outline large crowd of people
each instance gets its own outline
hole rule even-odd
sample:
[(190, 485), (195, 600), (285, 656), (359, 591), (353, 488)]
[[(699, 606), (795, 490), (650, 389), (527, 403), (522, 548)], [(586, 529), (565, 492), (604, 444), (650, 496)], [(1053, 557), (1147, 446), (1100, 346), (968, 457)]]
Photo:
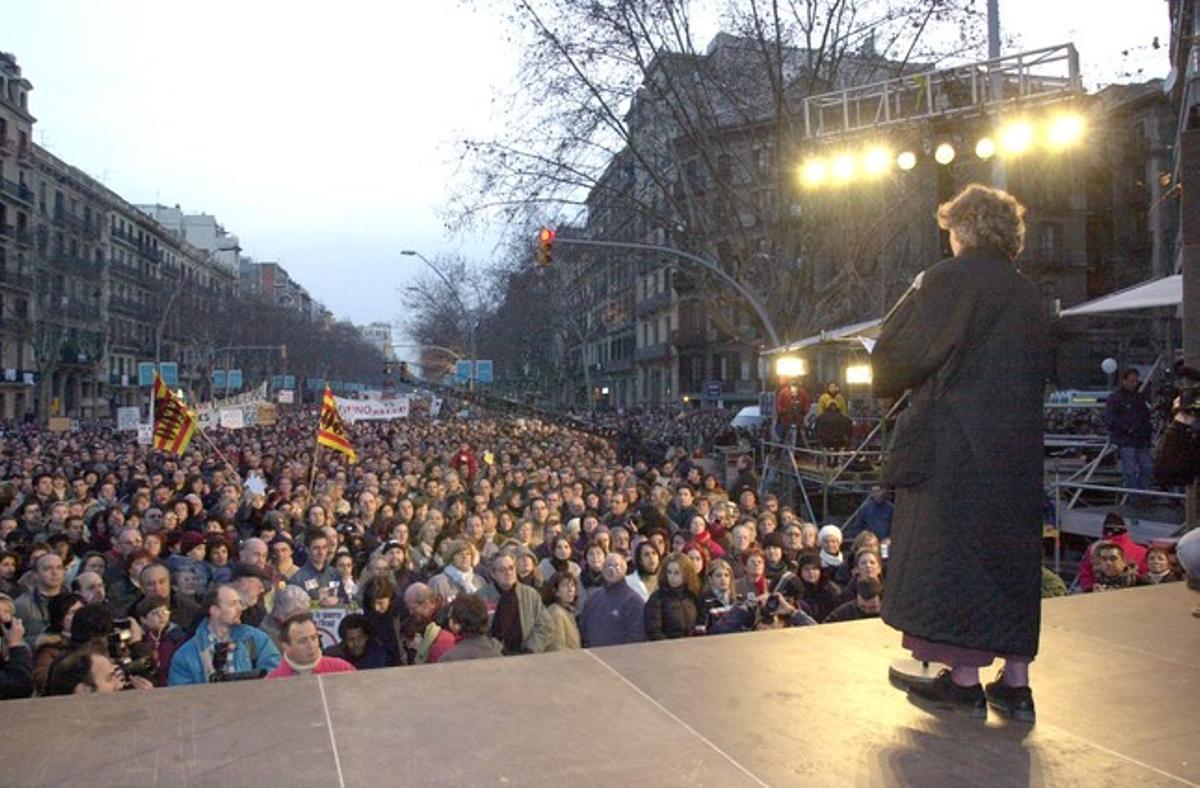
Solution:
[[(315, 454), (313, 410), (296, 408), (271, 427), (214, 432), (178, 457), (136, 445), (131, 435), (97, 425), (59, 434), (13, 423), (0, 428), (0, 696), (14, 698), (380, 668), (844, 621), (877, 616), (885, 589), (891, 509), (886, 490), (877, 488), (846, 530), (805, 521), (770, 494), (761, 496), (749, 461), (729, 483), (677, 446), (623, 458), (619, 434), (611, 438), (518, 414), (487, 413), (476, 407), (471, 417), (434, 418), (417, 408), (409, 420), (360, 422), (350, 429), (358, 462), (326, 449)], [(1170, 551), (1138, 551), (1113, 522), (1106, 539), (1088, 554), (1090, 589), (1176, 580), (1182, 575)], [(322, 651), (315, 611), (343, 608), (336, 645)], [(678, 423), (657, 424), (647, 414), (638, 428), (670, 436)]]

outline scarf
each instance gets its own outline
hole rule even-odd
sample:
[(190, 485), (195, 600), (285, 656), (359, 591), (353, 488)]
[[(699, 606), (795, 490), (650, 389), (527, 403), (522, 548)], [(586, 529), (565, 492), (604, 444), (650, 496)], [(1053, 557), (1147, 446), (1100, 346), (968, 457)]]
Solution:
[(474, 592), (475, 575), (472, 569), (464, 573), (452, 564), (447, 564), (444, 569), (444, 572), (451, 580), (456, 585), (462, 590), (469, 594)]
[(822, 568), (831, 567), (840, 567), (843, 563), (843, 558), (840, 554), (834, 555), (830, 554), (823, 550), (821, 550), (819, 554)]
[(300, 664), (292, 660), (288, 655), (284, 654), (284, 659), (296, 674), (305, 675), (312, 673), (319, 664), (321, 658), (318, 654), (318, 658), (311, 663), (306, 665)]

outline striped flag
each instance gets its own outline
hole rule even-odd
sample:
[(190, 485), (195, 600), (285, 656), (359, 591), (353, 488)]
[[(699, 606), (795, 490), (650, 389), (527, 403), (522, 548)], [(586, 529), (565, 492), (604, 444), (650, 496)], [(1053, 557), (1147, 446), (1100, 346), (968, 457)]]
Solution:
[(184, 404), (165, 384), (156, 371), (153, 385), (154, 407), (154, 419), (152, 443), (154, 447), (181, 456), (193, 437), (197, 424), (196, 416)]
[(324, 390), (323, 401), (318, 423), (317, 440), (318, 444), (325, 446), (347, 455), (348, 459), (351, 464), (355, 463), (357, 459), (356, 453), (350, 442), (347, 428), (339, 415), (334, 397), (330, 388), (326, 386)]

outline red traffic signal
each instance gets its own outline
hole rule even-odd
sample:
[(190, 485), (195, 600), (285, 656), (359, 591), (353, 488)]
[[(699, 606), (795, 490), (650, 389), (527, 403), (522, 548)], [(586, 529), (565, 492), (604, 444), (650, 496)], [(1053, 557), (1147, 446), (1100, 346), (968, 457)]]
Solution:
[(550, 228), (544, 227), (539, 230), (538, 237), (538, 246), (536, 260), (539, 267), (548, 267), (552, 262), (552, 244), (555, 237), (555, 231)]

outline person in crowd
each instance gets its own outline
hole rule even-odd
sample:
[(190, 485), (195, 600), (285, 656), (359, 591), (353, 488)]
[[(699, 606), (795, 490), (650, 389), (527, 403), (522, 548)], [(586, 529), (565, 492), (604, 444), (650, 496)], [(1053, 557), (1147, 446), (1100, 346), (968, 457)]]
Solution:
[[(1123, 486), (1128, 489), (1145, 490), (1150, 488), (1153, 479), (1154, 467), (1151, 449), (1153, 430), (1150, 404), (1146, 393), (1141, 390), (1141, 378), (1138, 369), (1130, 368), (1123, 372), (1119, 386), (1105, 398), (1105, 422), (1111, 441), (1117, 446), (1120, 460)], [(1141, 497), (1134, 497), (1130, 502), (1136, 505), (1142, 501)]]
[(802, 610), (818, 622), (823, 622), (843, 600), (841, 590), (833, 580), (821, 569), (820, 556), (817, 550), (803, 550), (797, 559), (798, 575), (802, 583), (802, 589), (797, 601)]
[(1179, 581), (1183, 579), (1183, 573), (1173, 567), (1170, 558), (1170, 551), (1167, 547), (1155, 545), (1151, 547), (1146, 554), (1147, 571), (1143, 577), (1145, 583), (1155, 585), (1163, 583)]
[(546, 588), (553, 595), (547, 608), (553, 625), (546, 651), (566, 650), (577, 650), (581, 648), (581, 638), (575, 618), (580, 583), (577, 574), (568, 571), (556, 573), (546, 584)]
[(133, 607), (131, 614), (139, 623), (142, 631), (142, 635), (137, 654), (150, 656), (154, 660), (155, 668), (153, 673), (149, 678), (156, 687), (166, 686), (169, 669), (174, 654), (186, 639), (185, 631), (177, 624), (171, 620), (171, 612), (167, 598), (156, 594), (150, 594), (141, 598)]
[(213, 660), (215, 649), (229, 650), (224, 664), (230, 673), (268, 672), (275, 669), (281, 661), (280, 652), (267, 634), (260, 629), (241, 623), (242, 605), (241, 595), (230, 585), (219, 584), (208, 590), (202, 607), (207, 616), (199, 621), (194, 636), (176, 650), (169, 669), (168, 684), (172, 686), (209, 683), (213, 679), (217, 666)]
[(880, 616), (881, 604), (882, 586), (878, 579), (867, 577), (859, 577), (855, 582), (855, 598), (845, 602), (833, 610), (824, 621), (824, 623), (836, 623)]
[(844, 562), (842, 551), (843, 539), (841, 529), (837, 526), (830, 523), (820, 528), (818, 535), (822, 572), (828, 574), (831, 578), (835, 578), (841, 570)]
[(603, 564), (604, 585), (588, 595), (579, 617), (579, 628), (582, 641), (585, 647), (593, 647), (645, 641), (645, 630), (643, 616), (644, 602), (634, 589), (625, 582), (627, 563), (624, 557), (617, 553), (608, 553)]
[(700, 583), (693, 561), (681, 553), (672, 553), (663, 559), (657, 588), (646, 602), (643, 613), (647, 640), (673, 639), (691, 636), (702, 623), (703, 610), (700, 598)]
[(823, 412), (818, 415), (814, 423), (814, 437), (818, 446), (828, 452), (827, 463), (828, 467), (837, 467), (845, 460), (841, 453), (849, 449), (851, 436), (853, 431), (853, 422), (835, 401), (830, 401)]
[(34, 682), (37, 694), (44, 695), (50, 667), (53, 662), (71, 649), (71, 626), (75, 615), (85, 604), (81, 597), (74, 593), (65, 592), (51, 598), (49, 604), (49, 624), (33, 645), (33, 668)]
[(337, 602), (336, 587), (338, 583), (338, 577), (331, 561), (333, 550), (329, 537), (323, 529), (312, 528), (305, 533), (304, 542), (308, 558), (307, 562), (288, 579), (288, 583), (302, 588), (308, 593), (310, 598), (323, 606), (334, 606)]
[(294, 563), (294, 552), (292, 542), (287, 536), (278, 535), (270, 542), (270, 557), (275, 570), (284, 581), (289, 581), (301, 568)]
[[(900, 681), (910, 697), (935, 709), (961, 710), (975, 717), (986, 716), (988, 704), (1017, 721), (1032, 721), (1035, 715), (1028, 669), (1037, 652), (1040, 630), (1042, 544), (1044, 385), (1050, 337), (1041, 290), (1019, 271), (1015, 262), (1025, 244), (1024, 206), (1006, 192), (971, 183), (937, 211), (939, 226), (948, 231), (953, 256), (923, 271), (886, 316), (871, 356), (875, 397), (894, 401), (909, 391), (906, 408), (896, 424), (882, 480), (897, 489), (889, 553), (888, 590), (882, 606), (883, 621), (903, 633), (902, 643), (917, 659), (949, 666), (932, 683)], [(985, 688), (980, 685), (979, 670), (1004, 657), (1003, 671)], [(994, 407), (996, 392), (1004, 391), (1004, 408)]]
[(380, 668), (389, 666), (386, 653), (381, 645), (372, 638), (373, 631), (370, 623), (362, 613), (349, 613), (338, 623), (338, 642), (324, 650), (325, 656), (341, 659), (350, 664), (356, 670), (364, 670)]
[(404, 590), (404, 602), (408, 615), (406, 620), (404, 644), (407, 664), (418, 664), (435, 663), (456, 644), (455, 634), (444, 626), (445, 620), (439, 620), (444, 607), (443, 598), (427, 585), (416, 581)]
[(6, 550), (0, 552), (0, 593), (10, 597), (17, 596), (24, 591), (17, 582), (20, 576), (21, 560), (20, 555), (15, 552)]
[[(50, 696), (117, 692), (126, 689), (126, 679), (119, 667), (105, 653), (88, 649), (69, 652), (52, 665), (49, 673), (45, 695)], [(133, 677), (128, 680), (138, 689), (153, 685), (142, 677)]]
[(448, 603), (460, 594), (477, 594), (486, 587), (487, 581), (475, 572), (476, 555), (474, 549), (469, 542), (462, 540), (450, 540), (440, 552), (447, 558), (448, 562), (440, 573), (430, 578), (429, 586)]
[[(572, 541), (568, 536), (561, 534), (554, 537), (551, 543), (550, 556), (542, 560), (538, 567), (544, 581), (548, 584), (561, 572), (567, 572), (578, 578), (581, 572), (580, 566), (574, 559)], [(553, 595), (554, 591), (552, 587), (549, 592)]]
[(277, 666), (266, 675), (266, 679), (277, 679), (298, 676), (354, 672), (354, 666), (341, 658), (324, 655), (321, 649), (320, 635), (311, 613), (305, 611), (289, 617), (281, 626), (281, 633), (284, 643), (282, 659)]
[(660, 563), (660, 554), (656, 547), (648, 541), (642, 541), (636, 548), (634, 561), (635, 571), (626, 576), (626, 581), (644, 602), (656, 590), (659, 577)]
[(839, 384), (835, 381), (830, 381), (827, 385), (825, 390), (818, 399), (817, 411), (818, 417), (826, 412), (831, 405), (836, 407), (840, 413), (848, 415), (849, 411), (845, 397), (841, 392)]
[(276, 591), (272, 608), (260, 627), (270, 638), (278, 650), (282, 648), (281, 626), (291, 615), (310, 609), (311, 601), (307, 592), (301, 587), (288, 584)]
[(770, 591), (769, 582), (765, 574), (766, 560), (764, 551), (758, 547), (751, 547), (742, 554), (743, 573), (737, 580), (735, 586), (735, 594), (741, 600), (751, 597), (764, 598)]
[[(1148, 570), (1146, 548), (1133, 542), (1128, 533), (1128, 528), (1123, 516), (1116, 512), (1108, 512), (1102, 525), (1100, 541), (1113, 543), (1119, 545), (1126, 560), (1136, 566), (1137, 574), (1144, 575)], [(1100, 542), (1092, 542), (1085, 550), (1078, 569), (1077, 578), (1080, 589), (1085, 593), (1093, 590), (1096, 563), (1094, 550)]]
[[(337, 577), (337, 583), (335, 588), (338, 604), (350, 605), (358, 598), (358, 584), (356, 578), (356, 567), (354, 558), (350, 551), (343, 548), (338, 551), (334, 558), (334, 567)], [(396, 548), (392, 551), (403, 555), (402, 548), (396, 543)]]
[(96, 571), (86, 570), (78, 573), (72, 583), (72, 589), (74, 593), (78, 594), (85, 604), (102, 603), (107, 602), (107, 592), (102, 575)]
[(456, 597), (449, 607), (448, 627), (458, 638), (457, 644), (441, 657), (441, 662), (453, 662), (500, 657), (504, 655), (504, 645), (489, 634), (489, 619), (487, 607), (484, 601), (476, 595), (463, 594)]
[(6, 700), (30, 697), (34, 693), (33, 656), (26, 639), (23, 621), (16, 615), (14, 603), (11, 597), (0, 593), (0, 700)]
[(706, 632), (710, 630), (723, 614), (736, 603), (733, 568), (729, 562), (724, 559), (714, 559), (709, 566), (704, 592), (700, 604), (702, 615), (701, 626)]
[(26, 638), (35, 641), (45, 630), (49, 623), (49, 600), (64, 591), (65, 573), (61, 557), (51, 552), (46, 552), (37, 558), (33, 565), (35, 574), (34, 586), (17, 598), (14, 604), (16, 614), (22, 621)]
[(885, 488), (879, 484), (871, 485), (869, 494), (860, 507), (854, 521), (854, 532), (870, 531), (882, 541), (890, 538), (894, 505), (888, 498)]
[(494, 556), (489, 567), (492, 580), (479, 594), (488, 606), (492, 614), (490, 635), (502, 643), (505, 655), (536, 653), (547, 650), (553, 630), (553, 622), (543, 603), (540, 593), (531, 587), (517, 581), (517, 562), (509, 552), (501, 552)]
[(166, 566), (158, 561), (143, 567), (140, 577), (142, 596), (158, 596), (167, 600), (171, 621), (184, 632), (190, 632), (202, 612), (199, 605), (187, 596), (172, 589), (171, 576)]
[(230, 583), (241, 596), (243, 609), (241, 620), (244, 624), (260, 628), (267, 617), (265, 596), (270, 584), (271, 575), (263, 568), (253, 563), (239, 562), (232, 566)]
[(1115, 542), (1100, 541), (1096, 544), (1093, 551), (1094, 569), (1094, 578), (1091, 590), (1094, 592), (1128, 588), (1139, 585), (1139, 577), (1136, 565), (1128, 561), (1123, 548)]

